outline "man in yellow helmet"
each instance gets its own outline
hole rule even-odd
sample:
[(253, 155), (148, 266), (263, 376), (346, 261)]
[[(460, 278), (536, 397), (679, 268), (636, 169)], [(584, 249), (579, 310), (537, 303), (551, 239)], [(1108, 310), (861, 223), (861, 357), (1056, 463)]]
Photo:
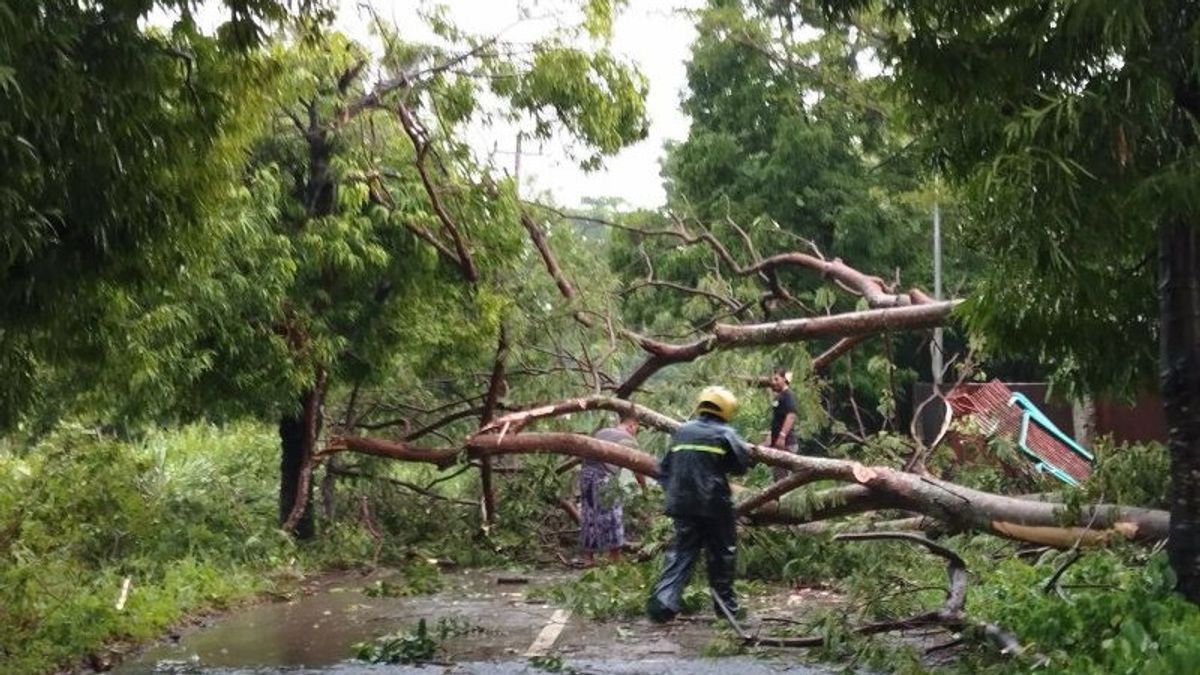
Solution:
[[(749, 447), (728, 423), (737, 409), (737, 399), (725, 387), (709, 386), (698, 395), (695, 415), (672, 435), (670, 447), (658, 465), (659, 480), (665, 488), (665, 511), (674, 521), (674, 537), (665, 559), (665, 564), (648, 601), (647, 612), (650, 619), (657, 622), (669, 621), (680, 611), (682, 594), (702, 547), (705, 551), (709, 586), (732, 613), (739, 610), (733, 588), (736, 553), (736, 530), (734, 510), (727, 475), (744, 475), (750, 464)], [(719, 617), (723, 615), (719, 607), (714, 607)]]

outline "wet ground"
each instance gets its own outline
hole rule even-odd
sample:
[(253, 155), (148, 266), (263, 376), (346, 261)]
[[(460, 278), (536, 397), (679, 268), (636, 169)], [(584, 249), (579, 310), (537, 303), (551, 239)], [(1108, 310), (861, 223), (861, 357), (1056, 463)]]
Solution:
[[(351, 573), (327, 580), (308, 594), (290, 601), (255, 605), (215, 619), (151, 647), (121, 664), (115, 672), (130, 675), (169, 673), (223, 674), (316, 673), (345, 675), (363, 673), (595, 673), (614, 674), (745, 673), (749, 675), (773, 673), (818, 674), (841, 671), (801, 663), (802, 653), (778, 656), (705, 658), (704, 651), (719, 635), (719, 627), (706, 617), (691, 618), (660, 627), (645, 620), (598, 622), (531, 598), (531, 589), (568, 578), (570, 573), (542, 572), (531, 573), (467, 572), (444, 575), (443, 589), (434, 595), (411, 597), (369, 597), (362, 590), (381, 578)], [(453, 630), (432, 663), (419, 666), (379, 666), (353, 660), (353, 645), (385, 634), (411, 631), (422, 618), (434, 634), (441, 625)], [(775, 612), (795, 604), (829, 601), (816, 590), (804, 596), (784, 589), (772, 595), (746, 600), (752, 612)]]

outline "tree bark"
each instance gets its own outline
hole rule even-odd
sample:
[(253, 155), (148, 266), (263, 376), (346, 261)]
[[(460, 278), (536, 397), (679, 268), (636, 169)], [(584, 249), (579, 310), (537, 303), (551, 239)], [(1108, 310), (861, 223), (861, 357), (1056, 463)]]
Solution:
[[(760, 446), (751, 446), (751, 458), (770, 465), (785, 467), (811, 478), (836, 480), (851, 484), (837, 490), (822, 504), (825, 517), (881, 508), (895, 508), (923, 514), (958, 528), (981, 531), (1013, 539), (1043, 543), (1061, 542), (1072, 536), (1087, 539), (1082, 543), (1096, 543), (1110, 537), (1122, 537), (1146, 544), (1167, 538), (1168, 513), (1156, 510), (1107, 504), (1085, 506), (1074, 513), (1063, 503), (1028, 500), (984, 492), (943, 481), (880, 466), (866, 466), (857, 462), (797, 455)], [(496, 433), (468, 437), (467, 446), (473, 455), (541, 453), (562, 454), (589, 458), (654, 477), (657, 463), (646, 453), (585, 436), (568, 433), (523, 433), (502, 437)], [(812, 514), (785, 508), (763, 508), (751, 515), (762, 522), (809, 522)]]
[(1168, 430), (1168, 441), (1171, 463), (1170, 506), (1170, 535), (1167, 546), (1168, 558), (1177, 578), (1177, 590), (1191, 602), (1200, 604), (1200, 269), (1200, 247), (1195, 228), (1185, 220), (1164, 221), (1159, 228), (1160, 368), (1161, 389)]
[[(322, 425), (321, 410), (325, 388), (325, 376), (323, 368), (318, 370), (314, 387), (302, 395), (299, 418), (293, 419), (284, 418), (280, 426), (283, 454), (281, 461), (281, 527), (285, 532), (294, 533), (298, 539), (309, 539), (314, 535), (312, 505), (312, 473), (316, 452), (316, 442)], [(285, 512), (283, 507), (286, 503), (290, 508)]]
[[(506, 330), (502, 323), (499, 330), (497, 349), (481, 416), (480, 427), (486, 427), (494, 418), (497, 404), (501, 397), (501, 390), (507, 388), (505, 377), (506, 360), (509, 352)], [(485, 530), (493, 525), (495, 520), (496, 501), (491, 458), (485, 456), (480, 459), (480, 469), (482, 500), (482, 517)]]
[[(281, 448), (279, 502), (279, 522), (281, 527), (302, 541), (310, 539), (315, 535), (313, 514), (311, 507), (311, 481), (304, 478), (310, 473), (308, 449), (312, 447), (307, 438), (308, 434), (307, 412), (314, 393), (310, 391), (301, 396), (301, 409), (297, 413), (282, 415), (279, 425)], [(302, 501), (297, 516), (293, 519), (293, 514), (297, 509), (297, 497)]]
[(401, 441), (354, 436), (339, 436), (330, 439), (319, 455), (325, 456), (344, 451), (349, 451), (393, 459), (434, 464), (440, 469), (444, 469), (456, 463), (459, 450), (451, 448), (423, 448)]

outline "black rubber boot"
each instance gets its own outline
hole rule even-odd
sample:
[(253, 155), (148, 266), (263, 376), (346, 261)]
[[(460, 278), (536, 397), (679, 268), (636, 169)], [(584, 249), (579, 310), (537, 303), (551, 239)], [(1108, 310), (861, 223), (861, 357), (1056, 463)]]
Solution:
[(656, 597), (652, 596), (648, 599), (646, 610), (647, 616), (653, 623), (665, 623), (675, 619), (677, 612), (663, 605)]
[[(704, 539), (708, 578), (711, 589), (721, 600), (730, 612), (737, 615), (740, 610), (733, 587), (733, 583), (736, 570), (736, 525), (733, 517), (730, 513), (728, 518), (718, 518), (708, 519), (705, 525)], [(725, 618), (724, 612), (714, 603), (714, 610), (718, 617)]]
[(653, 589), (647, 605), (647, 613), (651, 620), (660, 621), (670, 620), (680, 611), (683, 591), (690, 579), (693, 568), (698, 558), (702, 540), (703, 529), (691, 518), (677, 517), (673, 519), (675, 533), (665, 557), (664, 567)]

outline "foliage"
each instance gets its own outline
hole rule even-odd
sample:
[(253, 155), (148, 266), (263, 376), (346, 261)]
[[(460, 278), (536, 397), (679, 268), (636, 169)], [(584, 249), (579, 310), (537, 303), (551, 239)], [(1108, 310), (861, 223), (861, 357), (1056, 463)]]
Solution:
[(463, 617), (441, 617), (432, 631), (428, 628), (425, 618), (420, 619), (414, 628), (406, 632), (398, 632), (385, 635), (368, 642), (358, 643), (352, 646), (357, 659), (374, 663), (403, 664), (430, 661), (443, 649), (443, 645), (447, 639), (476, 632), (481, 629)]
[[(1174, 577), (1163, 553), (1123, 547), (1087, 551), (1059, 579), (1057, 592), (1045, 586), (1072, 553), (1049, 550), (1032, 558), (1016, 556), (1012, 546), (997, 547), (995, 539), (980, 535), (952, 537), (939, 542), (962, 554), (972, 572), (968, 588), (967, 615), (973, 621), (992, 623), (1014, 633), (1025, 649), (1021, 655), (1002, 656), (983, 634), (967, 631), (968, 647), (940, 669), (956, 672), (1182, 672), (1196, 655), (1195, 641), (1188, 637), (1200, 624), (1200, 610), (1173, 594)], [(859, 610), (849, 615), (842, 608), (810, 611), (798, 633), (823, 635), (828, 642), (816, 652), (824, 659), (913, 672), (925, 671), (914, 649), (902, 642), (853, 635), (852, 627), (872, 621), (901, 619), (938, 607), (944, 600), (946, 571), (923, 550), (897, 542), (835, 542), (819, 537), (787, 537), (755, 530), (743, 548), (747, 555), (768, 558), (763, 549), (787, 550), (793, 561), (832, 583), (846, 595), (844, 603)], [(755, 574), (765, 567), (754, 564), (746, 573)]]
[[(590, 568), (573, 580), (549, 586), (542, 591), (547, 599), (594, 619), (629, 618), (644, 615), (648, 596), (659, 571), (655, 562), (635, 563), (631, 561)], [(702, 580), (691, 583), (682, 596), (682, 611), (689, 613), (698, 611), (711, 605), (706, 586)]]
[[(1118, 553), (1089, 553), (1068, 571), (1064, 586), (1081, 585), (1078, 589), (1067, 588), (1065, 599), (1043, 592), (1042, 587), (1063, 556), (1054, 553), (1032, 565), (1014, 560), (1003, 561), (989, 572), (990, 580), (972, 595), (977, 614), (1015, 631), (1032, 653), (1046, 658), (1042, 665), (1047, 672), (1120, 672), (1159, 673), (1180, 672), (1200, 657), (1200, 648), (1191, 637), (1200, 625), (1200, 611), (1173, 593), (1174, 577), (1163, 554), (1155, 554), (1147, 560), (1129, 559)], [(994, 665), (990, 668), (1024, 673), (1016, 664)], [(964, 671), (972, 669), (972, 661), (963, 664)], [(1087, 589), (1087, 583), (1100, 586)]]
[(410, 562), (402, 568), (401, 573), (402, 578), (396, 581), (381, 579), (364, 588), (362, 592), (369, 597), (402, 597), (418, 595), (428, 595), (436, 592), (442, 588), (442, 581), (437, 567), (425, 560), (417, 559)]
[(1094, 500), (1162, 509), (1169, 507), (1169, 492), (1170, 462), (1166, 447), (1158, 443), (1133, 444), (1121, 446), (1103, 440), (1093, 445), (1093, 450), (1096, 457), (1096, 465), (1085, 487), (1087, 497)]
[[(270, 582), (267, 572), (293, 572), (290, 562), (299, 555), (290, 542), (271, 526), (276, 505), (273, 492), (275, 465), (262, 450), (272, 444), (272, 434), (258, 427), (244, 425), (223, 429), (195, 425), (175, 431), (150, 431), (135, 442), (121, 442), (80, 427), (67, 426), (30, 447), (10, 438), (0, 446), (0, 605), (0, 638), (7, 672), (42, 672), (96, 650), (112, 638), (149, 639), (186, 612), (218, 606), (286, 581), (290, 574)], [(125, 577), (133, 586), (123, 611), (113, 607)]]
[(990, 253), (965, 312), (970, 325), (995, 351), (1032, 353), (1057, 366), (1061, 379), (1073, 384), (1112, 388), (1125, 393), (1152, 377), (1156, 358), (1155, 229), (1166, 222), (1194, 222), (1197, 154), (1196, 40), (1200, 16), (1190, 2), (1118, 3), (1073, 2), (1038, 4), (1015, 2), (967, 3), (938, 0), (902, 0), (895, 2), (825, 2), (846, 18), (858, 19), (846, 10), (885, 11), (905, 28), (893, 34), (880, 55), (895, 71), (924, 145), (936, 151), (947, 174), (963, 187), (970, 245)]
[(370, 643), (359, 643), (353, 646), (357, 659), (376, 663), (413, 663), (431, 660), (440, 648), (440, 642), (429, 634), (426, 621), (423, 617), (414, 629), (408, 632), (385, 635)]
[(575, 675), (581, 672), (577, 669), (566, 664), (560, 655), (536, 655), (529, 658), (529, 663), (532, 668), (551, 673), (560, 673), (564, 675)]
[[(214, 252), (208, 247), (215, 219), (239, 174), (246, 145), (264, 102), (258, 90), (272, 72), (256, 51), (263, 30), (324, 4), (310, 1), (226, 0), (230, 20), (211, 35), (202, 32), (191, 16), (191, 2), (32, 2), (0, 1), (0, 221), (7, 225), (0, 237), (0, 374), (13, 385), (0, 394), (0, 427), (8, 429), (40, 404), (60, 408), (64, 401), (45, 391), (70, 363), (94, 364), (126, 356), (151, 372), (170, 363), (171, 354), (157, 354), (152, 343), (135, 353), (125, 353), (128, 326), (146, 312), (150, 321), (171, 322), (139, 303), (142, 290), (166, 291), (180, 271)], [(142, 30), (142, 22), (154, 6), (182, 12), (170, 30)], [(73, 387), (93, 385), (84, 372), (70, 377)]]

